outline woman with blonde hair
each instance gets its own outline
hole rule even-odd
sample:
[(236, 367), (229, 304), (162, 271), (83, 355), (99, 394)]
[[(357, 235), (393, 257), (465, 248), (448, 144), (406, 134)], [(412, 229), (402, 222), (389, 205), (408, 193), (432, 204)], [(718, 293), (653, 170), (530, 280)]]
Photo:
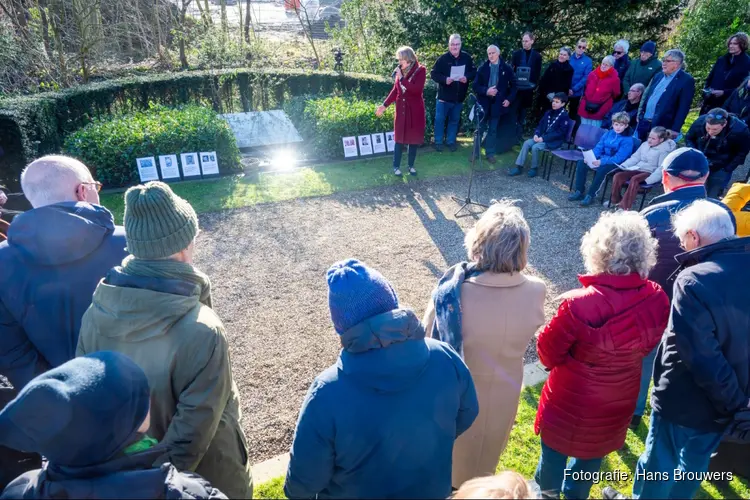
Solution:
[(558, 498), (562, 489), (566, 498), (588, 498), (594, 473), (599, 471), (603, 457), (623, 446), (639, 392), (642, 360), (658, 343), (666, 326), (669, 313), (669, 300), (659, 285), (646, 279), (655, 264), (658, 244), (651, 234), (647, 221), (636, 212), (603, 213), (596, 224), (583, 236), (580, 249), (587, 273), (578, 278), (584, 287), (564, 293), (557, 313), (542, 331), (537, 340), (537, 353), (542, 364), (551, 371), (542, 391), (534, 431), (541, 436), (541, 454), (535, 476), (543, 497)]
[(451, 498), (454, 499), (525, 499), (536, 498), (536, 494), (532, 491), (524, 477), (516, 472), (510, 471), (504, 471), (497, 475), (474, 478), (463, 483)]
[(516, 414), (523, 376), (523, 356), (530, 340), (544, 321), (544, 302), (547, 289), (543, 281), (525, 274), (530, 242), (530, 230), (521, 210), (509, 200), (493, 203), (466, 236), (465, 241), (469, 261), (460, 263), (448, 270), (438, 283), (423, 320), (427, 334), (448, 343), (463, 357), (473, 376), (480, 407), (479, 414), (472, 427), (456, 440), (453, 453), (452, 483), (455, 488), (471, 478), (494, 473), (500, 456), (505, 448)]
[(408, 160), (409, 174), (414, 175), (418, 174), (414, 166), (418, 146), (423, 143), (426, 126), (426, 119), (423, 92), (426, 80), (426, 68), (419, 64), (414, 50), (410, 47), (404, 46), (397, 50), (398, 65), (394, 73), (395, 77), (393, 88), (382, 105), (377, 108), (376, 113), (378, 117), (382, 116), (388, 106), (395, 103), (396, 107), (394, 120), (395, 144), (393, 167), (395, 175), (401, 176), (400, 164), (404, 147), (408, 145)]

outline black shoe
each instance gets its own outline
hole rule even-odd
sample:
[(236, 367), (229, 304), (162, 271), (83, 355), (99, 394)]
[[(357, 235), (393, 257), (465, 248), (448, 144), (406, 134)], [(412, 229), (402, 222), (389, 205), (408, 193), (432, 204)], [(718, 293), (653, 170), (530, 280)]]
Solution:
[(457, 146), (454, 142), (454, 144), (449, 144), (448, 147), (449, 151), (452, 152), (456, 152), (457, 150)]
[(602, 497), (607, 500), (623, 500), (628, 498), (615, 489), (607, 485), (602, 491)]
[(637, 415), (633, 415), (633, 416), (629, 425), (629, 429), (633, 430), (634, 431), (638, 428), (641, 422), (642, 418), (642, 416)]
[(437, 152), (442, 152), (443, 150), (443, 145), (441, 144), (436, 144), (435, 143), (434, 148)]

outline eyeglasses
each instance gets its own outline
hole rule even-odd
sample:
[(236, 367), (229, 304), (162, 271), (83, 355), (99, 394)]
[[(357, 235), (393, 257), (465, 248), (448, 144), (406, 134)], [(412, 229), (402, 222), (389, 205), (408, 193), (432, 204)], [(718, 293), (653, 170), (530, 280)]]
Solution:
[(582, 50), (586, 50), (587, 47), (583, 45), (578, 45), (577, 48)]
[(99, 191), (100, 192), (103, 186), (104, 185), (100, 182), (96, 181), (91, 181), (93, 182), (83, 182), (80, 184), (85, 185), (93, 185), (95, 188), (98, 194)]
[(679, 62), (679, 61), (672, 59), (665, 59), (664, 58), (663, 63), (675, 63)]
[(625, 54), (624, 53), (624, 51), (614, 51), (614, 54), (621, 55)]

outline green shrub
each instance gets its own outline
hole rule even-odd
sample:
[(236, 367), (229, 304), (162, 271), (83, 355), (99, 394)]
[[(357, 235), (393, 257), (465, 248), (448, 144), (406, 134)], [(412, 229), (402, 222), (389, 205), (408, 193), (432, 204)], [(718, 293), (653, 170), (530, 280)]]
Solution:
[(211, 108), (190, 105), (172, 109), (153, 105), (149, 110), (107, 119), (99, 119), (69, 136), (64, 144), (64, 152), (80, 159), (94, 171), (95, 177), (107, 187), (117, 187), (130, 185), (140, 182), (135, 158), (190, 152), (217, 151), (220, 173), (228, 173), (239, 168), (239, 152), (231, 128)]
[(361, 99), (351, 95), (330, 97), (305, 97), (294, 99), (285, 107), (285, 111), (293, 122), (304, 139), (307, 153), (316, 158), (325, 159), (341, 157), (343, 153), (341, 138), (345, 136), (352, 136), (391, 131), (393, 131), (394, 106), (390, 106), (380, 118), (375, 115), (376, 108), (381, 104), (382, 100)]

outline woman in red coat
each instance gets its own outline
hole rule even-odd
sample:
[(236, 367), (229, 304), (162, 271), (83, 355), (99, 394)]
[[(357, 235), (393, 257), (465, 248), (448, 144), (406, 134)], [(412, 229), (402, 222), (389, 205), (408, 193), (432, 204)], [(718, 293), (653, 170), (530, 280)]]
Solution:
[(590, 73), (587, 78), (584, 94), (580, 102), (578, 112), (581, 119), (581, 124), (586, 124), (598, 127), (602, 126), (602, 120), (612, 107), (614, 102), (621, 92), (621, 84), (617, 71), (613, 68), (615, 61), (614, 56), (606, 56), (599, 67)]
[(423, 143), (426, 124), (425, 107), (423, 93), (426, 80), (426, 70), (424, 66), (420, 65), (412, 48), (408, 47), (402, 47), (396, 52), (399, 64), (396, 70), (394, 86), (383, 104), (377, 108), (376, 115), (381, 116), (387, 107), (395, 102), (396, 106), (394, 123), (395, 137), (395, 146), (393, 166), (395, 175), (401, 176), (400, 164), (404, 146), (408, 144), (408, 163), (410, 175), (417, 175), (414, 166), (418, 146)]
[[(539, 335), (537, 345), (538, 358), (551, 372), (541, 394), (534, 431), (541, 436), (541, 454), (535, 477), (545, 497), (558, 498), (561, 490), (567, 498), (588, 498), (593, 481), (591, 477), (576, 477), (577, 473), (593, 473), (598, 471), (604, 456), (622, 447), (639, 393), (642, 360), (658, 343), (666, 326), (669, 314), (669, 301), (661, 287), (645, 278), (656, 261), (657, 242), (652, 236), (646, 220), (636, 212), (603, 213), (599, 220), (582, 238), (581, 251), (588, 274), (578, 277), (584, 287), (562, 294), (563, 301), (556, 314)], [(568, 467), (568, 457), (574, 458)]]

